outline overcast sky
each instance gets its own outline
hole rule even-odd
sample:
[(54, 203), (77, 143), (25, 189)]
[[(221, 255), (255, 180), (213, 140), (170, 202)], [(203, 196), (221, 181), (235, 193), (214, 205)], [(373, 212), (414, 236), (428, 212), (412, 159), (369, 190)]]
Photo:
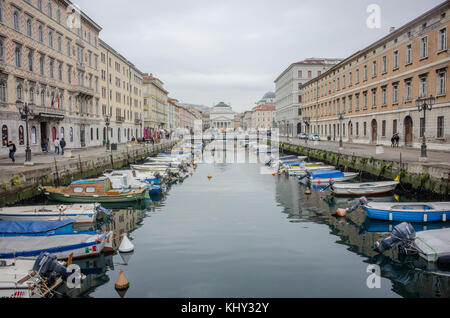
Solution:
[[(183, 102), (210, 106), (221, 101), (230, 103), (234, 111), (241, 112), (250, 108), (268, 91), (274, 91), (274, 81), (291, 63), (312, 57), (345, 58), (387, 34), (391, 26), (399, 27), (439, 4), (444, 0), (339, 0), (166, 0), (162, 1), (146, 0), (73, 0), (84, 12), (103, 28), (100, 37), (137, 66), (141, 71), (151, 73), (163, 81), (170, 96)], [(370, 14), (366, 11), (369, 4), (378, 4), (381, 9), (381, 28), (367, 28), (366, 21)]]

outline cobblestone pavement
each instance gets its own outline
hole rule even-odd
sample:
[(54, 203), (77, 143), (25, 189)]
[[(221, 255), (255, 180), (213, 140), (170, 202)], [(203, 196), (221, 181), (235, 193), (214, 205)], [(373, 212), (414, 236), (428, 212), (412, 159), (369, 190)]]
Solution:
[[(419, 162), (420, 153), (420, 149), (410, 148), (404, 147), (394, 148), (387, 146), (383, 146), (384, 153), (380, 154), (376, 154), (376, 145), (349, 143), (343, 143), (343, 147), (341, 151), (339, 148), (339, 142), (301, 140), (297, 138), (290, 138), (280, 137), (280, 142), (285, 142), (291, 144), (303, 146), (345, 154), (351, 155), (371, 157), (372, 155), (375, 159), (399, 161), (401, 156), (402, 162)], [(434, 151), (428, 150), (427, 153), (428, 158), (426, 163), (450, 165), (450, 145), (449, 147), (449, 152), (441, 151)]]

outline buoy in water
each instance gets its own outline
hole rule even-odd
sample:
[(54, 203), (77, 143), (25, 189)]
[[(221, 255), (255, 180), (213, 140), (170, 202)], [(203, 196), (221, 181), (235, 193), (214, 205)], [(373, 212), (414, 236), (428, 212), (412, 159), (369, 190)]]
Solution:
[(347, 209), (338, 208), (336, 211), (336, 214), (341, 217), (342, 217), (346, 216), (347, 212)]
[(129, 283), (125, 277), (123, 273), (123, 271), (121, 268), (119, 275), (119, 276), (115, 284), (115, 289), (120, 291), (128, 289), (130, 284)]
[(191, 177), (193, 174), (192, 170), (190, 173)]
[(307, 195), (310, 195), (311, 193), (310, 187), (309, 189), (308, 187), (305, 191), (306, 196)]
[(129, 253), (134, 251), (134, 246), (131, 242), (126, 235), (123, 238), (121, 243), (119, 247), (119, 252), (124, 253)]
[(212, 176), (210, 175), (208, 175), (208, 179), (211, 180), (212, 178)]
[(274, 176), (276, 176), (276, 173), (274, 172), (271, 174)]

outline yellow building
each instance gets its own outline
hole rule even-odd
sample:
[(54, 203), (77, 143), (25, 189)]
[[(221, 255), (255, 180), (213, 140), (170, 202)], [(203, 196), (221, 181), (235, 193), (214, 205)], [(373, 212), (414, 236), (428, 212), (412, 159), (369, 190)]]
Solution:
[[(352, 55), (327, 71), (303, 85), (301, 89), (302, 100), (301, 113), (304, 124), (303, 132), (319, 134), (324, 139), (339, 140), (342, 135), (344, 141), (360, 143), (369, 143), (390, 145), (392, 135), (399, 132), (401, 140), (400, 144), (419, 148), (426, 130), (427, 145), (434, 149), (448, 149), (450, 140), (450, 101), (447, 85), (450, 58), (447, 39), (447, 33), (449, 28), (450, 2), (446, 1), (398, 29), (391, 28), (390, 33), (376, 42)], [(419, 97), (428, 97), (432, 95), (436, 99), (432, 110), (426, 112), (426, 123), (423, 111), (419, 111), (416, 101)]]
[[(121, 143), (129, 141), (133, 138), (142, 138), (143, 134), (143, 127), (142, 123), (144, 107), (143, 86), (143, 73), (138, 70), (134, 65), (119, 53), (100, 39), (100, 66), (101, 78), (100, 76), (102, 115), (105, 117), (108, 116), (110, 120), (109, 141), (115, 143)], [(106, 139), (106, 128), (103, 131), (103, 139)]]
[(168, 96), (169, 92), (164, 89), (162, 81), (152, 75), (144, 74), (143, 78), (144, 90), (143, 88), (144, 108), (144, 136), (147, 140), (152, 137), (154, 132), (168, 129)]

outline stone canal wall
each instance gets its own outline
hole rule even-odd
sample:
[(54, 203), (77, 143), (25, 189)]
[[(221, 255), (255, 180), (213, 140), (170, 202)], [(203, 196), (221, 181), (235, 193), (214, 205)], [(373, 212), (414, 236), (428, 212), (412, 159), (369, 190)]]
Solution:
[(344, 154), (320, 149), (315, 149), (311, 147), (294, 145), (287, 143), (279, 142), (280, 151), (289, 152), (295, 154), (307, 156), (312, 160), (315, 159), (342, 168), (346, 171), (349, 169), (359, 172), (364, 172), (378, 179), (384, 179), (393, 180), (399, 175), (402, 186), (406, 191), (411, 190), (425, 194), (432, 194), (440, 197), (440, 199), (448, 200), (450, 187), (450, 169), (449, 165), (434, 163), (410, 162), (402, 162), (399, 160), (383, 160), (368, 156), (367, 157), (361, 156)]
[(0, 207), (15, 204), (19, 202), (42, 194), (37, 187), (40, 185), (49, 185), (60, 186), (67, 185), (76, 180), (98, 176), (108, 169), (118, 169), (143, 160), (149, 156), (155, 155), (174, 146), (177, 141), (169, 141), (154, 145), (150, 144), (123, 147), (116, 151), (105, 152), (103, 149), (96, 154), (83, 157), (83, 153), (74, 155), (70, 158), (62, 162), (51, 162), (30, 167), (20, 167), (14, 166), (9, 169), (3, 168), (0, 177)]

